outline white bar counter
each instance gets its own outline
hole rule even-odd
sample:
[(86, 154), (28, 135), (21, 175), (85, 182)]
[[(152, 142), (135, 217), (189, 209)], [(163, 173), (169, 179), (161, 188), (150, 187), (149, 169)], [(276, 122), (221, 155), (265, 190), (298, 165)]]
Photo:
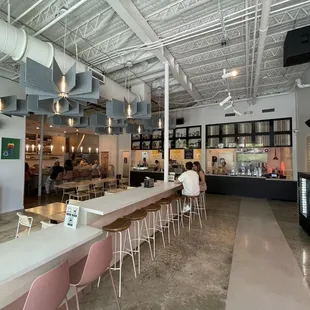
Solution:
[[(106, 237), (102, 230), (102, 226), (112, 222), (116, 219), (156, 201), (177, 191), (181, 186), (174, 183), (165, 183), (161, 181), (156, 183), (153, 188), (147, 188), (141, 187), (110, 195), (89, 200), (83, 202), (79, 202), (80, 207), (80, 217), (77, 229), (66, 228), (63, 224), (59, 224), (53, 227), (47, 229), (34, 232), (27, 236), (0, 244), (0, 309), (4, 307), (21, 296), (28, 291), (34, 279), (38, 276), (58, 265), (65, 260), (69, 260), (69, 265), (72, 266), (88, 254), (90, 246), (96, 241)], [(89, 226), (82, 224), (86, 222)]]

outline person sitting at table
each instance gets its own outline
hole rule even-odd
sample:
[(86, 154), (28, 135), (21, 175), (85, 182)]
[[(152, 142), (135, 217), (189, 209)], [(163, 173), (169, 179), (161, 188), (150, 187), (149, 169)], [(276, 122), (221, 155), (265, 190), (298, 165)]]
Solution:
[(55, 181), (59, 173), (60, 173), (64, 172), (64, 168), (60, 166), (60, 162), (58, 161), (56, 161), (54, 165), (51, 169), (49, 175), (46, 180), (45, 185), (46, 194), (48, 195), (50, 194), (50, 190), (51, 186)]
[(65, 172), (69, 171), (73, 171), (73, 164), (71, 159), (67, 159), (65, 162), (64, 167)]
[(155, 160), (155, 166), (154, 171), (160, 171), (161, 167), (160, 169), (160, 164), (158, 160)]
[[(181, 174), (176, 180), (175, 183), (184, 185), (183, 186), (182, 195), (187, 196), (199, 196), (200, 194), (199, 177), (196, 171), (193, 170), (193, 163), (191, 162), (187, 162), (185, 166), (186, 170), (186, 171)], [(182, 212), (185, 213), (190, 211), (190, 207), (189, 205), (185, 205)]]
[(143, 158), (142, 167), (148, 167), (148, 164), (146, 158), (145, 157)]

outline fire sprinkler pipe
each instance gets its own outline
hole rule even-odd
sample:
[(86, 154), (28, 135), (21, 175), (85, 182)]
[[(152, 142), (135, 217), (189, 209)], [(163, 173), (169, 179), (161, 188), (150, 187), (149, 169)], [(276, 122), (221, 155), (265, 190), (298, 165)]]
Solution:
[[(16, 62), (21, 61), (25, 62), (27, 57), (47, 67), (52, 67), (53, 58), (55, 58), (61, 68), (69, 69), (75, 62), (76, 66), (77, 72), (83, 72), (87, 71), (87, 67), (81, 62), (57, 49), (49, 42), (44, 42), (27, 34), (24, 29), (17, 28), (1, 19), (0, 22), (0, 52), (10, 56)], [(137, 97), (131, 91), (128, 96), (128, 90), (107, 77), (105, 77), (105, 84), (100, 87), (100, 95), (105, 98), (110, 100), (113, 98), (120, 100), (125, 98), (132, 100)]]
[(310, 84), (302, 84), (301, 79), (296, 79), (296, 83), (297, 87), (302, 89), (305, 88), (309, 88), (310, 86)]
[(261, 20), (259, 31), (259, 36), (258, 47), (256, 65), (254, 82), (253, 91), (253, 99), (252, 104), (255, 104), (258, 90), (260, 75), (261, 66), (263, 57), (263, 53), (265, 45), (265, 43), (267, 35), (269, 20), (270, 13), (272, 2), (272, 0), (264, 0), (263, 3), (262, 11)]

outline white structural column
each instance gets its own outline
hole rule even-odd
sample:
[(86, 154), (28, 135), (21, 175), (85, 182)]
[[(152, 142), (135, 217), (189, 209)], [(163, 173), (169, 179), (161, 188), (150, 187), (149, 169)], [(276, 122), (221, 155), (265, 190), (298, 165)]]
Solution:
[(206, 156), (206, 125), (203, 124), (202, 126), (201, 133), (201, 157), (200, 162), (203, 170), (207, 173)]
[(165, 71), (165, 88), (164, 107), (164, 181), (168, 183), (169, 165), (169, 65), (168, 61), (164, 63)]
[(41, 147), (39, 153), (39, 173), (38, 190), (38, 196), (41, 197), (42, 193), (42, 182), (43, 178), (42, 177), (43, 159), (43, 146), (44, 136), (43, 138), (44, 132), (44, 115), (41, 116), (40, 139), (40, 143)]

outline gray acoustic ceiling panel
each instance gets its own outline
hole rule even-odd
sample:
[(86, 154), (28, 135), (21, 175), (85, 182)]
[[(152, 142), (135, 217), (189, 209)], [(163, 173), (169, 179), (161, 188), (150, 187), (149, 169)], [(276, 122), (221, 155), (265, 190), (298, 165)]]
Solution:
[(158, 129), (159, 117), (160, 119), (159, 115), (151, 115), (153, 116), (149, 119), (143, 120), (141, 121), (145, 129), (153, 130)]
[(112, 127), (108, 128), (98, 127), (99, 128), (95, 128), (95, 133), (102, 135), (119, 135), (123, 133), (123, 128), (117, 127)]
[(129, 134), (135, 134), (139, 133), (139, 125), (140, 127), (140, 134), (143, 130), (143, 125), (141, 125), (133, 123), (128, 123), (127, 127), (126, 128), (126, 133)]
[(108, 116), (103, 113), (95, 113), (90, 116), (90, 127), (96, 128), (95, 127), (99, 128), (104, 128), (109, 126), (108, 123)]
[(54, 115), (50, 117), (49, 116), (47, 120), (49, 124), (55, 127), (69, 127), (69, 117), (67, 117), (59, 115)]
[(124, 113), (124, 102), (114, 99), (111, 100), (113, 101), (107, 101), (106, 104), (106, 114), (108, 118), (117, 119), (125, 119), (126, 117)]
[(150, 119), (151, 117), (151, 104), (150, 104), (146, 102), (140, 101), (142, 102), (137, 102), (137, 112), (134, 118), (139, 119)]
[[(91, 71), (76, 74), (76, 66), (75, 64), (64, 74), (54, 58), (52, 69), (46, 67), (27, 57), (25, 65), (22, 62), (20, 69), (20, 84), (26, 87), (26, 94), (39, 95), (39, 100), (53, 99), (53, 101), (47, 101), (40, 103), (39, 112), (40, 114), (44, 108), (47, 112), (47, 116), (54, 107), (46, 108), (47, 103), (52, 107), (58, 100), (73, 104), (75, 108), (79, 110), (79, 115), (81, 114), (82, 108), (76, 106), (77, 103), (82, 104), (88, 102), (97, 103), (99, 96), (99, 82), (92, 78), (92, 73)], [(69, 110), (65, 111), (66, 115), (73, 110), (69, 108)], [(43, 109), (42, 105), (46, 105)]]
[(137, 100), (135, 98), (132, 102), (128, 102), (125, 97), (124, 100), (124, 113), (125, 117), (126, 117), (130, 116), (128, 114), (128, 108), (130, 108), (131, 113), (131, 117), (134, 118), (135, 118), (136, 114), (137, 114), (138, 110)]
[(89, 127), (90, 121), (89, 117), (87, 116), (83, 117), (80, 117), (76, 118), (76, 120), (74, 124), (74, 127), (77, 128), (85, 128)]
[(72, 117), (83, 117), (84, 115), (84, 106), (77, 102), (70, 100), (72, 101), (68, 101), (65, 97), (64, 100), (69, 102), (69, 110), (67, 112), (63, 112), (62, 115)]
[(9, 112), (12, 112), (17, 110), (17, 96), (7, 96), (5, 97), (1, 97), (0, 106), (0, 112), (5, 114)]

